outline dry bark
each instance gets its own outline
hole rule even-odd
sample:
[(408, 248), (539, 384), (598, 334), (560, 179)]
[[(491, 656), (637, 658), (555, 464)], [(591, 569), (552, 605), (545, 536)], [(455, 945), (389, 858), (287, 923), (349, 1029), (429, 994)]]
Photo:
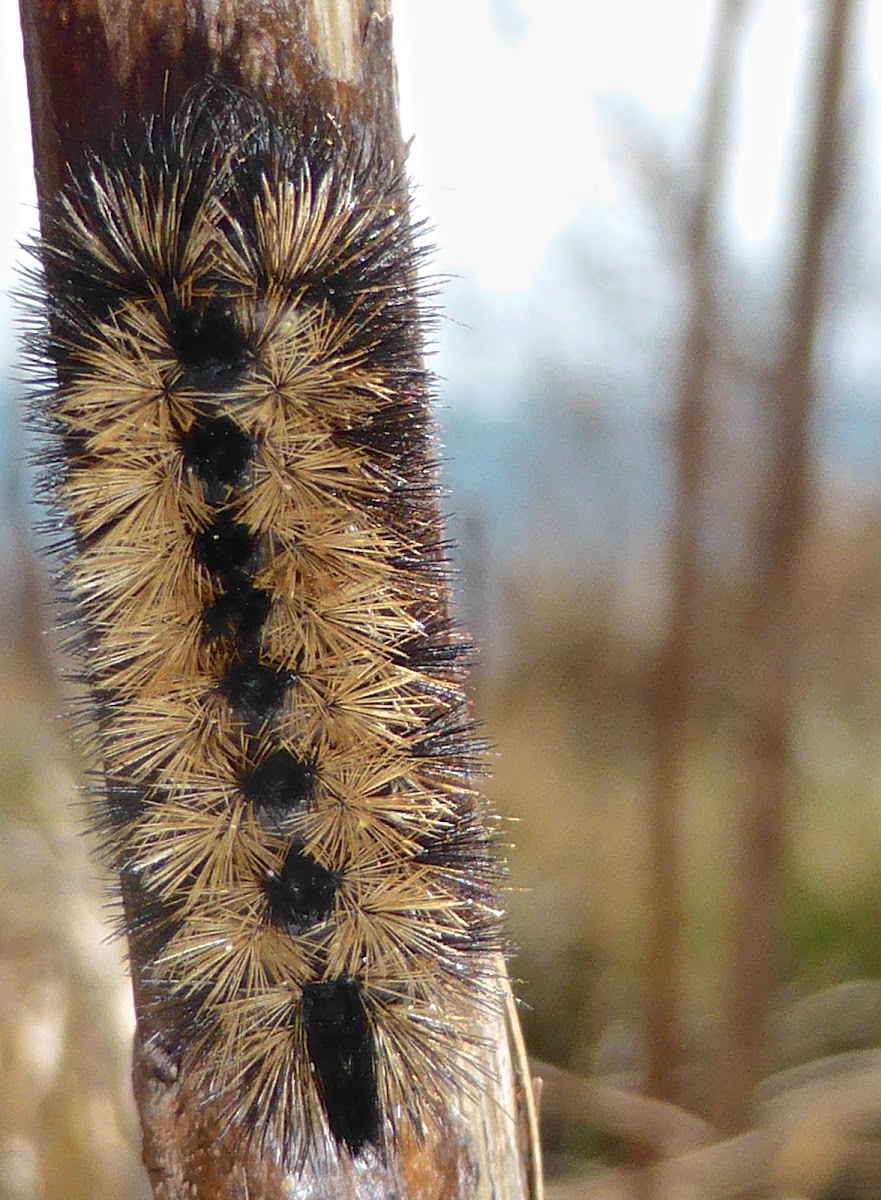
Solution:
[(696, 670), (701, 583), (701, 542), (707, 466), (708, 402), (714, 357), (716, 277), (714, 221), (722, 184), (739, 24), (744, 0), (724, 0), (719, 8), (714, 39), (709, 58), (708, 92), (684, 239), (684, 266), (688, 284), (688, 304), (682, 366), (672, 437), (675, 472), (675, 499), (669, 546), (670, 597), (666, 628), (657, 661), (653, 701), (653, 753), (648, 815), (649, 856), (650, 940), (647, 1016), (647, 1092), (656, 1099), (673, 1100), (672, 1078), (677, 1056), (682, 912), (680, 844), (678, 828)]
[(850, 0), (823, 5), (815, 85), (805, 91), (816, 100), (807, 128), (809, 142), (804, 204), (795, 220), (795, 256), (778, 367), (770, 379), (765, 406), (768, 453), (767, 476), (760, 495), (754, 540), (755, 552), (750, 625), (747, 631), (747, 669), (751, 697), (747, 725), (747, 780), (738, 818), (734, 895), (735, 930), (729, 970), (727, 1021), (719, 1070), (718, 1121), (732, 1132), (748, 1125), (751, 1092), (768, 1067), (767, 1021), (783, 969), (779, 923), (784, 901), (784, 841), (791, 780), (792, 743), (800, 620), (800, 557), (811, 512), (813, 467), (810, 445), (810, 420), (815, 398), (815, 356), (824, 286), (824, 249), (835, 210), (842, 134), (841, 101), (846, 75), (846, 52), (854, 7)]
[[(113, 129), (144, 114), (173, 109), (188, 88), (210, 74), (284, 110), (295, 95), (303, 105), (364, 127), (390, 166), (400, 165), (406, 157), (399, 126), (389, 0), (20, 0), (38, 188), (43, 205), (56, 195), (71, 163), (88, 147), (102, 147)], [(540, 1191), (531, 1084), (526, 1076), (513, 1007), (506, 1018), (486, 1020), (484, 1068), (493, 1084), (476, 1099), (451, 1098), (449, 1116), (423, 1140), (402, 1146), (397, 1165), (330, 1157), (326, 1168), (307, 1167), (295, 1175), (255, 1147), (245, 1150), (224, 1126), (220, 1111), (200, 1094), (196, 1072), (161, 1059), (142, 1020), (136, 1037), (134, 1087), (142, 1123), (144, 1158), (157, 1200), (264, 1200), (285, 1197), (398, 1197), (413, 1200), (469, 1200), (485, 1197), (521, 1200)], [(136, 1009), (142, 989), (137, 958), (132, 963)]]

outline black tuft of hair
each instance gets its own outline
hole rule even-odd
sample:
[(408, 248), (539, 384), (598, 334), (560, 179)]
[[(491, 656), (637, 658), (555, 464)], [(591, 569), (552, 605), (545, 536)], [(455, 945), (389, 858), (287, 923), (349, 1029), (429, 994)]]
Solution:
[(181, 440), (181, 449), (186, 463), (207, 486), (210, 492), (231, 488), (243, 480), (254, 445), (254, 439), (227, 416), (211, 416), (197, 421)]
[(173, 305), (169, 311), (167, 332), (170, 346), (178, 358), (182, 371), (179, 382), (203, 392), (221, 392), (237, 384), (254, 358), (253, 350), (238, 323), (227, 302), (219, 298), (196, 305)]
[(255, 588), (250, 582), (237, 579), (227, 580), (226, 590), (204, 611), (202, 621), (203, 635), (207, 641), (222, 639), (234, 640), (240, 655), (245, 657), (258, 649), (262, 629), (271, 608), (271, 593)]
[(228, 668), (220, 682), (220, 690), (247, 731), (255, 733), (265, 724), (279, 715), (286, 691), (290, 685), (296, 681), (296, 674), (289, 671), (282, 671), (253, 659), (235, 663)]
[(249, 565), (255, 550), (255, 538), (249, 527), (236, 521), (229, 510), (222, 510), (209, 527), (196, 535), (194, 539), (195, 558), (213, 574), (224, 579), (236, 579)]
[(323, 868), (313, 857), (305, 852), (302, 841), (295, 840), (290, 847), (280, 872), (268, 872), (263, 883), (271, 921), (289, 934), (296, 935), (327, 919), (333, 910), (334, 900), (341, 878), (340, 873)]
[(280, 816), (306, 807), (312, 797), (317, 772), (315, 762), (301, 759), (285, 749), (278, 749), (240, 780), (241, 792), (259, 808), (272, 815)]
[(327, 982), (304, 985), (302, 1015), (309, 1058), (314, 1070), (322, 1103), (330, 1130), (338, 1143), (344, 1144), (355, 1156), (368, 1144), (378, 1144), (380, 1135), (379, 1105), (375, 1073), (373, 1039), (360, 985), (344, 976)]

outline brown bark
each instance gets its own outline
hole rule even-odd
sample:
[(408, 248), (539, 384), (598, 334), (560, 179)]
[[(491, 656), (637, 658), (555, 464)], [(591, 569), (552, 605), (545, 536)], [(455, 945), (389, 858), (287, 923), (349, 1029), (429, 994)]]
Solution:
[(649, 804), (649, 891), (651, 914), (647, 1017), (647, 1091), (653, 1097), (670, 1101), (674, 1099), (672, 1077), (678, 1046), (677, 1020), (682, 918), (681, 874), (678, 817), (689, 741), (701, 582), (700, 564), (703, 496), (707, 467), (707, 401), (713, 364), (715, 311), (714, 217), (723, 178), (723, 165), (739, 23), (744, 10), (743, 0), (722, 0), (709, 60), (708, 88), (690, 218), (685, 231), (684, 263), (688, 286), (688, 306), (683, 361), (673, 431), (676, 490), (669, 549), (670, 599), (666, 630), (657, 660), (654, 692), (652, 777)]
[(398, 120), (390, 0), (130, 0), (20, 0), (36, 166), (42, 195), (54, 195), (64, 175), (64, 164), (76, 158), (83, 146), (100, 145), (124, 118), (172, 107), (193, 82), (213, 74), (283, 108), (295, 96), (371, 128), (391, 161), (401, 161), (403, 153)]
[(846, 52), (854, 6), (851, 0), (838, 0), (822, 7), (816, 85), (807, 91), (816, 99), (807, 130), (809, 142), (804, 205), (795, 221), (795, 260), (779, 364), (770, 381), (765, 415), (768, 451), (767, 479), (760, 495), (756, 530), (751, 622), (748, 637), (751, 708), (748, 718), (747, 779), (739, 817), (739, 835), (736, 848), (734, 898), (735, 926), (730, 971), (727, 1023), (719, 1071), (718, 1112), (720, 1124), (734, 1131), (747, 1125), (752, 1089), (765, 1072), (768, 1054), (766, 1023), (772, 1000), (781, 981), (783, 952), (779, 924), (783, 904), (784, 842), (791, 776), (791, 753), (800, 617), (799, 557), (810, 512), (813, 473), (808, 428), (815, 397), (815, 352), (824, 284), (823, 249), (835, 210), (836, 172), (840, 160), (841, 100), (846, 73)]
[[(402, 164), (405, 154), (399, 128), (389, 0), (20, 0), (36, 168), (41, 201), (46, 204), (62, 186), (68, 166), (88, 147), (100, 147), (119, 123), (173, 107), (190, 86), (210, 74), (280, 108), (288, 108), (292, 99), (366, 127), (389, 164)], [(539, 1193), (537, 1167), (529, 1183), (530, 1131), (524, 1112), (532, 1108), (531, 1084), (516, 1056), (516, 1017), (510, 1009), (507, 1022), (486, 1018), (482, 1069), (491, 1083), (475, 1098), (451, 1097), (447, 1117), (422, 1140), (402, 1147), (397, 1163), (334, 1161), (324, 1170), (310, 1165), (294, 1177), (256, 1147), (245, 1147), (223, 1123), (222, 1114), (203, 1096), (185, 1055), (179, 1067), (151, 1049), (150, 1030), (141, 1022), (135, 1048), (134, 1086), (143, 1128), (144, 1159), (158, 1200), (270, 1200), (274, 1197), (362, 1198), (394, 1195), (402, 1200), (471, 1200), (489, 1196), (514, 1200)], [(143, 988), (135, 955), (132, 964), (136, 1010)]]

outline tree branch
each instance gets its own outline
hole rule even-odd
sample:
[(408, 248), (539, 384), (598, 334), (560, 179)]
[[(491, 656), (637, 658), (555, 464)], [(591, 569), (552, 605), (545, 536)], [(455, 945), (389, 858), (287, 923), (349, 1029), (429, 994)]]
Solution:
[[(389, 0), (78, 0), (20, 0), (39, 194), (45, 211), (86, 149), (102, 147), (121, 123), (139, 121), (143, 115), (172, 110), (192, 85), (209, 75), (236, 86), (277, 109), (290, 109), (291, 101), (369, 131), (377, 152), (392, 169), (405, 161), (399, 126)], [(254, 1145), (243, 1145), (227, 1126), (222, 1109), (201, 1092), (200, 1076), (185, 1053), (181, 1064), (167, 1058), (146, 1022), (145, 988), (136, 945), (131, 953), (135, 1000), (140, 1022), (135, 1047), (134, 1087), (144, 1133), (144, 1158), (157, 1200), (269, 1200), (293, 1195), (313, 1198), (394, 1196), (414, 1200), (476, 1200), (482, 1196), (520, 1200), (528, 1195), (529, 1133), (518, 1116), (531, 1106), (531, 1083), (514, 1064), (504, 1016), (488, 1018), (473, 1032), (483, 1041), (476, 1072), (490, 1081), (473, 1097), (455, 1096), (446, 1114), (422, 1141), (412, 1139), (400, 1148), (397, 1165), (331, 1155), (326, 1168), (308, 1164), (296, 1177)]]

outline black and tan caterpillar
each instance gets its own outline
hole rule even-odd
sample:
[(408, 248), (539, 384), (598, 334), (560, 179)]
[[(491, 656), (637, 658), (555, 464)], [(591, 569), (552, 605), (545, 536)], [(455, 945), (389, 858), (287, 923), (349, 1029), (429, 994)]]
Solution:
[(432, 385), (421, 358), (429, 314), (401, 171), (383, 166), (359, 130), (297, 112), (284, 119), (237, 90), (210, 81), (189, 93), (179, 108), (118, 132), (104, 150), (84, 154), (49, 214), (38, 252), (47, 300), (35, 350), (45, 370), (36, 407), (46, 433), (47, 487), (68, 531), (61, 546), (76, 654), (88, 698), (81, 720), (88, 751), (100, 767), (92, 809), (109, 859), (120, 879), (123, 919), (169, 1054), (191, 1053), (233, 1122), (292, 1162), (326, 1141), (350, 1156), (385, 1151), (402, 1123), (420, 1135), (448, 1090), (484, 1086), (474, 1063), (475, 1028), (500, 1004), (498, 864), (491, 818), (473, 786), (481, 755), (464, 690), (468, 648), (447, 617), (448, 568), (439, 520), (428, 407)]

